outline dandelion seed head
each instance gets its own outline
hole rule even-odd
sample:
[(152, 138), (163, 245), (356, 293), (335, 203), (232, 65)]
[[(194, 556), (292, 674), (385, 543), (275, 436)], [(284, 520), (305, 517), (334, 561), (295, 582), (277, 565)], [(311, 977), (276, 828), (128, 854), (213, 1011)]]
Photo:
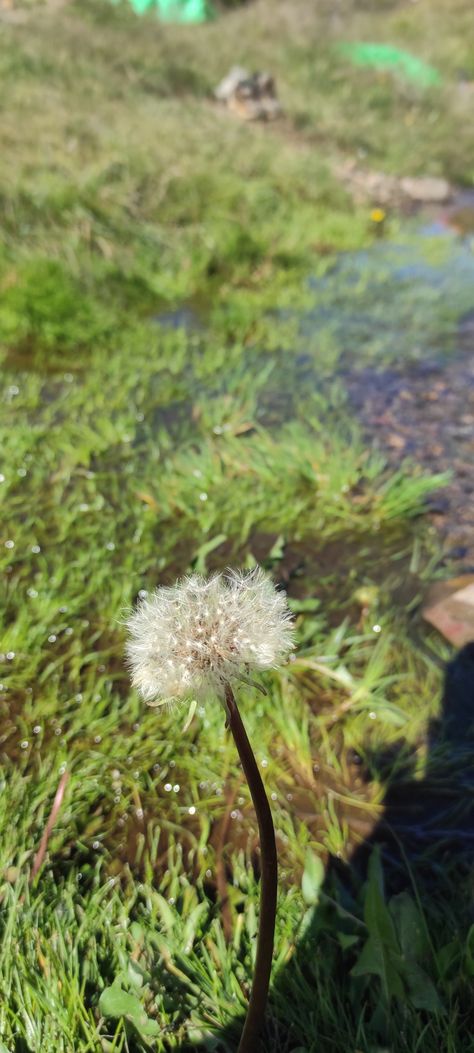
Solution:
[(133, 684), (148, 704), (156, 706), (169, 701), (193, 698), (203, 702), (213, 695), (224, 700), (226, 684), (236, 679), (244, 680), (252, 674), (276, 667), (286, 659), (293, 646), (292, 621), (284, 593), (278, 591), (260, 567), (248, 573), (229, 572), (206, 578), (192, 574), (171, 587), (162, 587), (139, 599), (137, 606), (127, 622), (129, 636), (126, 651)]

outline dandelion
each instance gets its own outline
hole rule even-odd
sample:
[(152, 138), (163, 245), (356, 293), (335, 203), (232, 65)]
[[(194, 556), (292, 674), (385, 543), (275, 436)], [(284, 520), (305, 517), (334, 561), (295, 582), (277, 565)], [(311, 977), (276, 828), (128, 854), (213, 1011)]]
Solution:
[(173, 587), (163, 587), (142, 598), (127, 623), (130, 637), (127, 647), (127, 655), (134, 685), (148, 704), (158, 706), (165, 702), (194, 699), (199, 702), (216, 696), (225, 703), (226, 685), (236, 680), (248, 681), (251, 673), (258, 673), (279, 665), (292, 648), (291, 619), (284, 596), (261, 570), (257, 569), (247, 574), (229, 572), (227, 576), (215, 575), (207, 580), (197, 575), (189, 576)]
[(257, 763), (239, 712), (232, 685), (238, 682), (253, 683), (251, 676), (278, 666), (287, 658), (294, 644), (291, 619), (284, 594), (277, 591), (269, 578), (258, 568), (248, 573), (229, 572), (205, 579), (197, 575), (187, 577), (173, 587), (163, 587), (141, 598), (136, 609), (127, 622), (128, 631), (127, 656), (133, 682), (148, 705), (158, 706), (166, 702), (192, 700), (196, 703), (215, 696), (224, 705), (228, 726), (233, 736), (255, 808), (259, 830), (261, 857), (260, 917), (254, 981), (238, 1053), (251, 1053), (256, 1050), (267, 999), (273, 951), (277, 893), (277, 856), (272, 816)]

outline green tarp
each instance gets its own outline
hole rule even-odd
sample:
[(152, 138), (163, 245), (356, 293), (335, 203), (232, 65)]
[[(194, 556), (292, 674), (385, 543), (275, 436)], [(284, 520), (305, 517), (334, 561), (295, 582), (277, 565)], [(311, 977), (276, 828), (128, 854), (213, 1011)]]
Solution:
[(132, 7), (137, 14), (156, 11), (157, 15), (164, 21), (183, 23), (200, 23), (208, 20), (212, 13), (209, 3), (204, 0), (130, 0)]
[(339, 49), (354, 61), (357, 65), (401, 73), (407, 79), (424, 87), (440, 83), (440, 75), (436, 69), (410, 53), (394, 46), (384, 44), (361, 42), (341, 44)]

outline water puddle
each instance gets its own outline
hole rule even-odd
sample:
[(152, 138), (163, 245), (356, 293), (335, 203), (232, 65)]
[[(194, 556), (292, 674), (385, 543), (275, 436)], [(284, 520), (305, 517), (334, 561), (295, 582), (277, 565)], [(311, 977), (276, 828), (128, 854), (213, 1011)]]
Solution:
[(382, 450), (390, 464), (396, 466), (407, 456), (428, 472), (450, 471), (453, 477), (449, 486), (438, 495), (432, 509), (432, 518), (441, 533), (448, 556), (474, 565), (474, 237), (474, 211), (471, 199), (461, 199), (441, 215), (424, 218), (414, 230), (405, 232), (399, 243), (380, 242), (363, 251), (344, 254), (324, 277), (312, 282), (316, 305), (302, 320), (301, 336), (313, 349), (314, 369), (318, 363), (318, 346), (322, 348), (323, 372), (327, 374), (324, 358), (328, 348), (334, 352), (334, 372), (345, 385), (349, 404), (360, 420), (367, 440)]

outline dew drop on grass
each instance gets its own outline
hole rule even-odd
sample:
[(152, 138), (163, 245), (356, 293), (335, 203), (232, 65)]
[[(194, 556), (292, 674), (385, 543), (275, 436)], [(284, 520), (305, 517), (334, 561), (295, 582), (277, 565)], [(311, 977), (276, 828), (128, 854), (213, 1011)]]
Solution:
[(144, 816), (144, 812), (142, 808), (140, 807), (136, 809), (135, 814), (137, 819), (142, 820)]
[(62, 733), (62, 728), (58, 727), (59, 728), (55, 728), (55, 734), (58, 738)]
[(36, 545), (31, 546), (31, 551), (33, 554), (37, 554), (41, 552), (41, 548), (38, 544), (34, 544)]
[(293, 799), (293, 794), (288, 792), (286, 796), (288, 801), (292, 801)]
[(277, 796), (276, 792), (272, 792), (271, 795), (271, 800), (273, 801), (277, 801)]
[(17, 470), (17, 472), (18, 476), (22, 478), (26, 477), (27, 473), (27, 469), (26, 469), (23, 467), (22, 467)]
[(371, 720), (375, 720), (377, 715), (376, 714), (374, 711), (370, 711), (368, 715)]
[(159, 763), (155, 763), (153, 766), (153, 770), (154, 772), (158, 772), (161, 768), (161, 766)]
[(2, 473), (0, 473), (0, 483), (3, 483), (5, 480), (5, 475)]
[(94, 738), (94, 742), (97, 744), (99, 744), (102, 740), (102, 736), (100, 735), (96, 735)]
[(180, 784), (175, 784), (173, 787), (173, 791), (174, 793), (178, 793), (180, 789)]
[(37, 590), (33, 588), (28, 588), (27, 593), (27, 595), (31, 598), (37, 598), (38, 594)]
[(208, 496), (206, 492), (201, 492), (199, 495), (199, 499), (203, 502), (207, 501), (208, 500)]
[(372, 628), (373, 632), (376, 633), (380, 633), (382, 628), (379, 624), (375, 624)]
[(92, 845), (92, 847), (94, 850), (98, 850), (101, 846), (99, 841), (95, 840)]
[(5, 548), (9, 549), (13, 549), (15, 545), (15, 544), (14, 540), (10, 539), (7, 539), (4, 544)]
[(40, 733), (42, 729), (40, 725), (35, 725), (33, 728), (33, 734), (37, 735), (40, 734)]
[(147, 597), (148, 595), (148, 590), (144, 589), (140, 589), (138, 593), (138, 596), (143, 599)]
[(262, 768), (264, 768), (268, 767), (268, 760), (264, 758), (263, 760), (262, 758), (261, 764)]
[(188, 814), (192, 816), (195, 815), (196, 811), (196, 807), (193, 805), (194, 806), (190, 806), (188, 810)]
[(13, 651), (9, 651), (8, 653), (7, 651), (6, 657), (8, 661), (13, 661), (15, 657), (15, 652)]
[(140, 724), (141, 723), (137, 722), (132, 725), (132, 730), (134, 731), (138, 731)]
[(164, 786), (164, 790), (167, 792), (171, 792), (172, 788), (173, 788), (171, 783), (165, 783)]
[(28, 740), (23, 740), (20, 745), (20, 746), (22, 750), (26, 750), (29, 746), (29, 744)]
[(53, 633), (48, 636), (48, 642), (52, 643), (56, 642), (57, 638), (56, 634)]

